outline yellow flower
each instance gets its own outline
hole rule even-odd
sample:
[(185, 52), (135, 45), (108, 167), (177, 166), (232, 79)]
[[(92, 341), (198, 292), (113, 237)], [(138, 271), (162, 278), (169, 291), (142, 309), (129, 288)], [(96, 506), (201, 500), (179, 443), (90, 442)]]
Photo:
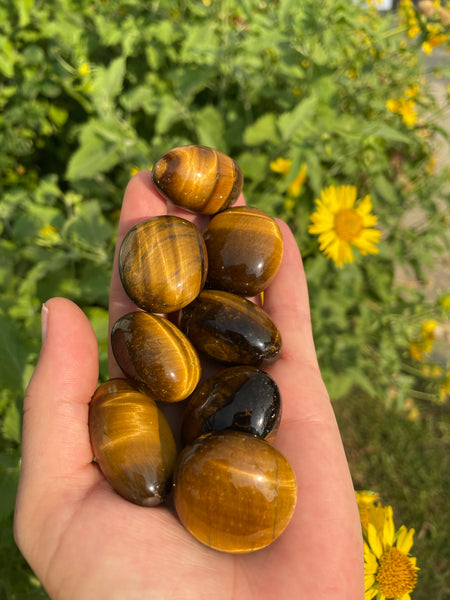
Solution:
[(49, 238), (53, 236), (54, 234), (58, 232), (57, 228), (50, 224), (49, 224), (42, 227), (39, 232), (40, 235), (45, 238)]
[(298, 197), (300, 194), (303, 185), (306, 179), (307, 167), (306, 163), (302, 163), (299, 173), (289, 186), (287, 191), (289, 196), (294, 197)]
[(435, 320), (428, 320), (423, 322), (421, 330), (421, 338), (423, 350), (427, 353), (431, 351), (435, 338), (435, 330), (438, 324)]
[(355, 491), (358, 508), (360, 514), (360, 518), (363, 531), (367, 529), (369, 521), (369, 508), (375, 504), (378, 499), (378, 495), (376, 492), (364, 490), (364, 491)]
[(414, 360), (421, 361), (424, 359), (424, 354), (431, 352), (435, 339), (435, 330), (438, 324), (435, 320), (428, 320), (423, 322), (421, 327), (420, 338), (412, 340), (409, 345), (409, 351), (410, 355)]
[(416, 123), (417, 119), (417, 113), (415, 109), (415, 104), (412, 99), (400, 98), (395, 99), (388, 99), (386, 103), (386, 108), (390, 111), (401, 115), (404, 123), (408, 126), (412, 126)]
[(312, 223), (309, 227), (309, 233), (318, 234), (319, 238), (320, 249), (327, 258), (331, 258), (337, 266), (341, 267), (346, 263), (354, 263), (353, 247), (357, 248), (364, 256), (369, 253), (374, 254), (379, 252), (375, 245), (380, 241), (381, 232), (373, 228), (377, 221), (377, 217), (371, 213), (372, 205), (369, 194), (365, 196), (356, 208), (357, 191), (356, 187), (351, 185), (343, 185), (341, 186), (331, 186), (321, 191), (321, 200), (316, 200), (317, 210), (311, 216)]
[(423, 51), (427, 54), (431, 54), (432, 50), (436, 47), (443, 44), (447, 39), (447, 35), (442, 33), (433, 35), (424, 42), (423, 41), (422, 47)]
[(130, 169), (130, 173), (131, 177), (132, 177), (138, 173), (141, 169), (137, 166), (135, 165)]
[(446, 295), (442, 297), (441, 297), (439, 301), (439, 304), (446, 310), (450, 310), (450, 295)]
[(412, 340), (409, 345), (409, 353), (412, 359), (420, 362), (421, 361), (423, 360), (423, 350), (420, 341), (414, 340)]
[(405, 97), (408, 98), (413, 99), (417, 97), (419, 89), (418, 85), (415, 82), (414, 84), (407, 88), (404, 93)]
[(379, 504), (369, 508), (369, 522), (364, 537), (365, 585), (365, 600), (384, 600), (388, 598), (394, 600), (411, 600), (410, 593), (414, 590), (417, 580), (417, 573), (416, 558), (408, 556), (413, 543), (414, 529), (409, 530), (403, 525), (395, 533), (392, 506), (383, 507)]
[(78, 68), (78, 74), (82, 77), (84, 77), (90, 74), (91, 70), (89, 63), (85, 62), (83, 62)]
[(450, 395), (450, 372), (447, 372), (446, 376), (439, 390), (439, 399), (441, 403), (444, 403)]
[(287, 159), (280, 157), (275, 160), (270, 162), (269, 165), (270, 169), (276, 173), (287, 174), (289, 173), (292, 161), (289, 159)]

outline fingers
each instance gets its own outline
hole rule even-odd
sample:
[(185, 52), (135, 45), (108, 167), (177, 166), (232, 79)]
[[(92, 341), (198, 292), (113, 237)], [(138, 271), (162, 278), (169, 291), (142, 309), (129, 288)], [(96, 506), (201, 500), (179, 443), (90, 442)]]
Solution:
[(42, 318), (47, 330), (36, 368), (27, 390), (24, 405), (22, 455), (22, 478), (29, 482), (32, 477), (35, 482), (43, 482), (68, 475), (92, 461), (92, 453), (87, 425), (88, 421), (88, 404), (98, 382), (98, 351), (96, 338), (88, 319), (78, 307), (70, 301), (62, 298), (53, 298), (44, 305)]
[(282, 360), (291, 359), (318, 369), (318, 365), (312, 332), (307, 285), (299, 249), (295, 238), (286, 223), (277, 219), (279, 225), (282, 232), (284, 246), (282, 263), (274, 280), (264, 295), (264, 309), (279, 328), (282, 338)]

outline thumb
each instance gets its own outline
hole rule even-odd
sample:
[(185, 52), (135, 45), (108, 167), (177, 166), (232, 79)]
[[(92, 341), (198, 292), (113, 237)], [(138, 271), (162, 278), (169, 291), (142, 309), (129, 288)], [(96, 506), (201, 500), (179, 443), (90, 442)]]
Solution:
[(98, 376), (98, 349), (95, 334), (85, 314), (71, 301), (61, 298), (54, 298), (43, 304), (42, 315), (43, 343), (36, 369), (32, 377), (25, 396), (22, 436), (22, 470), (21, 479), (42, 483), (60, 477), (69, 475), (79, 468), (90, 463), (93, 457), (88, 433), (88, 404), (97, 384)]

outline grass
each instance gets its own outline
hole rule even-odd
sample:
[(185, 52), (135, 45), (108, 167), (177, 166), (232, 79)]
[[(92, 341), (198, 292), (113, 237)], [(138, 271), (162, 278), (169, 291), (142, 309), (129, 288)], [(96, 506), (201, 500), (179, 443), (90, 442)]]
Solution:
[(368, 489), (379, 493), (382, 504), (393, 506), (396, 529), (403, 525), (416, 530), (415, 542), (410, 554), (417, 557), (417, 563), (420, 568), (417, 586), (412, 595), (414, 600), (446, 600), (450, 598), (450, 547), (448, 543), (450, 506), (450, 403), (440, 406), (422, 404), (419, 419), (412, 421), (404, 414), (389, 410), (379, 401), (357, 395), (335, 402), (334, 407), (346, 450), (356, 490)]

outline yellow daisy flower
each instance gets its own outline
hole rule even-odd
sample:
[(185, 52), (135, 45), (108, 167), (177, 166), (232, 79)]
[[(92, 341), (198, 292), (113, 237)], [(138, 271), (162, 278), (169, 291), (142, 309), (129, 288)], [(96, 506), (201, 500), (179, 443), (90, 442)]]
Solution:
[(312, 223), (309, 227), (308, 232), (319, 235), (319, 248), (327, 258), (331, 258), (338, 267), (342, 267), (346, 263), (354, 263), (353, 247), (357, 248), (363, 255), (370, 254), (376, 254), (378, 250), (375, 245), (380, 240), (381, 232), (372, 228), (377, 223), (377, 217), (371, 213), (372, 205), (369, 194), (365, 196), (356, 208), (357, 190), (353, 185), (332, 186), (322, 190), (320, 200), (316, 199), (317, 210), (311, 216)]
[(368, 525), (369, 521), (369, 510), (375, 503), (378, 499), (378, 495), (376, 492), (365, 490), (361, 491), (357, 491), (355, 492), (360, 518), (361, 523), (363, 530), (367, 530)]
[(384, 600), (388, 599), (397, 600), (411, 600), (410, 594), (415, 587), (417, 580), (417, 573), (416, 558), (408, 556), (413, 543), (414, 529), (409, 530), (403, 525), (395, 533), (392, 506), (383, 507), (378, 505), (370, 509), (368, 528), (364, 536), (365, 586), (365, 600)]
[(298, 197), (300, 194), (304, 183), (306, 179), (307, 167), (306, 163), (302, 163), (299, 173), (289, 186), (287, 192), (289, 196), (294, 197)]
[(275, 160), (270, 162), (269, 165), (270, 169), (276, 173), (287, 174), (289, 173), (292, 161), (290, 159), (286, 159), (281, 157), (279, 157)]

